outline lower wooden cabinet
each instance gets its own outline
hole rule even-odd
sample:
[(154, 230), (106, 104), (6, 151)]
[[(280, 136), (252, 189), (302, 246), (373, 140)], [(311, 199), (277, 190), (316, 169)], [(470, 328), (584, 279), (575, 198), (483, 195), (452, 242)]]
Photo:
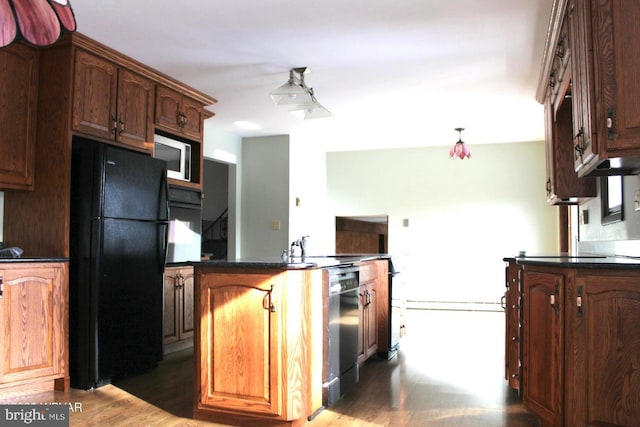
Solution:
[(165, 267), (164, 282), (163, 341), (165, 354), (193, 347), (194, 325), (194, 267)]
[(505, 285), (506, 287), (504, 299), (505, 321), (505, 379), (508, 381), (509, 387), (517, 390), (521, 393), (521, 333), (520, 329), (521, 323), (521, 313), (520, 306), (521, 302), (520, 291), (520, 267), (514, 260), (507, 263), (505, 271)]
[[(365, 282), (361, 281), (359, 289), (359, 322), (360, 326), (359, 330), (358, 355), (358, 364), (362, 364), (370, 357), (376, 353), (378, 349), (378, 321), (377, 310), (378, 302), (377, 291), (378, 287), (377, 282), (377, 273), (372, 279)], [(370, 268), (376, 269), (374, 264), (370, 266), (361, 266), (361, 275), (363, 269)]]
[(640, 426), (640, 272), (578, 270), (567, 289), (566, 298), (566, 365), (565, 426)]
[(523, 324), (523, 404), (541, 418), (545, 426), (640, 426), (640, 340), (637, 335), (640, 330), (640, 271), (632, 269), (564, 268), (524, 265)]
[(523, 338), (522, 367), (524, 380), (523, 399), (525, 406), (540, 417), (546, 425), (562, 425), (563, 413), (564, 328), (563, 321), (564, 313), (563, 300), (565, 281), (562, 271), (546, 270), (529, 270), (525, 268), (523, 302)]
[(0, 266), (0, 343), (0, 396), (7, 397), (18, 394), (48, 390), (69, 390), (68, 363), (68, 280), (66, 263), (2, 262)]
[[(195, 355), (196, 359), (196, 389), (194, 418), (239, 425), (282, 425), (299, 423), (321, 406), (321, 360), (317, 355), (322, 353), (322, 311), (321, 296), (322, 270), (219, 269), (196, 266), (196, 303), (197, 311)], [(315, 310), (312, 306), (313, 301), (317, 302)]]

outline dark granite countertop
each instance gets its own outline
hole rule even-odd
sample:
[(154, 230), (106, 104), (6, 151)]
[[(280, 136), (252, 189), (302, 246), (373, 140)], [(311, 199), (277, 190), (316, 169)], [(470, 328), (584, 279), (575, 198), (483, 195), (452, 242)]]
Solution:
[(557, 267), (582, 268), (595, 269), (635, 269), (640, 270), (640, 258), (638, 257), (604, 255), (583, 253), (574, 255), (562, 253), (557, 254), (532, 254), (518, 255), (510, 257), (505, 257), (503, 260), (507, 262), (514, 262), (524, 265), (535, 265)]
[(301, 269), (324, 268), (354, 264), (360, 262), (379, 259), (391, 259), (390, 255), (384, 254), (342, 254), (338, 255), (312, 255), (304, 257), (297, 257), (289, 258), (285, 261), (280, 257), (274, 257), (250, 259), (226, 260), (205, 260), (197, 262), (193, 262), (190, 264), (199, 267), (241, 268), (256, 268), (292, 270)]

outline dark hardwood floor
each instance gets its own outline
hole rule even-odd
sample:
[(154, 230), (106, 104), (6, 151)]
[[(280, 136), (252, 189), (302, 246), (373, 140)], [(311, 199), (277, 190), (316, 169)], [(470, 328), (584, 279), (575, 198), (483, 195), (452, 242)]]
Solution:
[[(343, 426), (474, 427), (484, 426), (539, 427), (538, 421), (522, 407), (515, 393), (509, 390), (504, 379), (504, 313), (484, 312), (409, 310), (407, 314), (407, 335), (401, 340), (401, 349), (397, 357), (391, 360), (371, 360), (362, 367), (359, 382), (352, 391), (332, 407), (323, 411), (307, 425), (311, 427)], [(66, 402), (82, 404), (82, 410), (70, 414), (71, 426), (125, 425), (130, 426), (209, 426), (221, 425), (192, 420), (193, 384), (193, 357), (188, 351), (170, 355), (155, 370), (91, 391), (72, 390), (66, 393), (54, 392), (28, 396), (21, 400), (12, 399), (11, 402)]]

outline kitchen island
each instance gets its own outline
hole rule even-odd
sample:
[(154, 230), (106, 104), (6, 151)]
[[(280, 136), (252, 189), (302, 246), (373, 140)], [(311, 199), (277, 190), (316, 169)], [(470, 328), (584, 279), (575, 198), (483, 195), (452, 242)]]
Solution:
[[(327, 366), (327, 348), (326, 323), (328, 307), (328, 268), (350, 265), (373, 271), (368, 267), (380, 265), (386, 273), (389, 257), (384, 255), (349, 255), (343, 256), (225, 261), (206, 261), (195, 263), (195, 369), (194, 418), (237, 425), (258, 426), (291, 426), (304, 424), (323, 408), (323, 379)], [(386, 312), (384, 301), (388, 299), (384, 286), (388, 281), (386, 274), (380, 279), (376, 317), (383, 317)], [(375, 334), (388, 334), (387, 328), (380, 328)]]
[(637, 334), (640, 329), (640, 260), (634, 257), (581, 254), (577, 257), (564, 254), (535, 256), (525, 255), (505, 258), (506, 270), (506, 376), (511, 386), (520, 389), (524, 405), (541, 419), (544, 425), (555, 426), (601, 425), (618, 426), (640, 425), (640, 341)]

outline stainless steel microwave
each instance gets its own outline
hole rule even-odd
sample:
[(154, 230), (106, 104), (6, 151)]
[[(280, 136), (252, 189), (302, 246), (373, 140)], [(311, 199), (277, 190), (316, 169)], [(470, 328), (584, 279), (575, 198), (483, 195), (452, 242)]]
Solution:
[(161, 135), (155, 133), (154, 138), (154, 157), (163, 160), (167, 163), (167, 177), (187, 181), (191, 181), (191, 145), (187, 143)]

